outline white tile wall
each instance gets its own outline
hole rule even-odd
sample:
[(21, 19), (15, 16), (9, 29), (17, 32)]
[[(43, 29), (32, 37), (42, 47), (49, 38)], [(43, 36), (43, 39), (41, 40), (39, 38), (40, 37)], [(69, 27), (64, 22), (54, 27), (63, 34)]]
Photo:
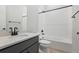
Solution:
[[(77, 35), (77, 32), (79, 32), (79, 13), (77, 13), (75, 18), (72, 18), (73, 22), (73, 28), (72, 35), (73, 33), (72, 44), (73, 42), (72, 48), (72, 52), (75, 53), (79, 53), (79, 46), (78, 48), (79, 42), (79, 35)], [(72, 11), (73, 14), (79, 10), (79, 5), (74, 5), (72, 10), (73, 12)]]
[[(43, 27), (46, 35), (51, 35), (56, 37), (57, 35), (57, 37), (70, 38), (71, 41), (72, 29), (72, 25), (71, 27), (72, 23), (71, 17), (72, 13), (72, 7), (68, 7), (70, 8), (66, 8), (54, 11), (45, 13), (46, 14), (39, 14), (39, 21), (40, 19), (39, 24), (40, 22), (39, 27), (39, 32)], [(55, 6), (50, 7), (49, 5), (50, 9), (52, 9), (54, 7), (55, 9)], [(45, 8), (46, 8), (46, 7), (45, 6)]]
[(39, 26), (38, 21), (38, 10), (39, 6), (37, 5), (31, 5), (27, 6), (27, 32), (38, 32), (38, 24)]

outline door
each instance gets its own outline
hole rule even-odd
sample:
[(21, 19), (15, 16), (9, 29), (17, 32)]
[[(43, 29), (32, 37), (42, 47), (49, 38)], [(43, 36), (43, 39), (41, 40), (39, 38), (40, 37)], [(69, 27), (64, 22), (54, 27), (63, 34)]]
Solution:
[[(77, 53), (79, 53), (79, 11), (75, 16), (75, 18), (72, 18), (73, 22), (73, 26), (72, 31), (73, 29), (72, 38), (72, 52)], [(73, 10), (72, 8), (73, 14), (75, 13), (79, 10), (79, 6), (77, 5), (73, 6)]]

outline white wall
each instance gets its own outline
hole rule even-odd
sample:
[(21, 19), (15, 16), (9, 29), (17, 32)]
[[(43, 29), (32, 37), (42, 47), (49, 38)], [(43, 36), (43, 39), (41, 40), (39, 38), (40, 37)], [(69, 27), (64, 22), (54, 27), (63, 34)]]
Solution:
[(0, 8), (0, 32), (4, 31), (3, 30), (3, 28), (6, 28), (6, 6), (5, 5), (1, 5)]
[(27, 7), (27, 32), (38, 32), (38, 10), (39, 6), (35, 5), (30, 5), (28, 6)]
[(27, 32), (27, 6), (22, 6), (22, 10), (23, 10), (22, 14), (22, 18), (21, 22), (22, 26), (22, 30), (23, 32)]
[[(45, 13), (43, 14), (39, 14), (39, 24), (40, 22), (39, 26), (39, 30), (40, 32), (42, 28), (44, 28), (45, 34), (50, 36), (54, 36), (63, 38), (67, 38), (71, 40), (72, 35), (71, 37), (72, 33), (72, 25), (71, 27), (72, 23), (71, 17), (72, 13), (72, 8), (70, 7), (68, 8), (62, 9), (50, 12)], [(46, 5), (44, 10), (47, 9), (50, 9), (48, 10), (53, 9), (54, 6), (54, 8), (57, 7), (56, 8), (61, 6), (56, 6), (55, 4), (55, 6), (53, 5), (49, 6), (51, 5), (47, 6), (47, 7), (46, 9)], [(41, 9), (43, 9), (42, 6)], [(63, 5), (62, 4), (62, 6), (63, 6)]]
[[(41, 13), (43, 14), (38, 14), (39, 16), (39, 31), (41, 34), (41, 30), (44, 29), (46, 21), (45, 23), (45, 19), (46, 19), (45, 13)], [(40, 6), (39, 7), (38, 12), (42, 12), (42, 11), (46, 10), (46, 6), (42, 5)]]

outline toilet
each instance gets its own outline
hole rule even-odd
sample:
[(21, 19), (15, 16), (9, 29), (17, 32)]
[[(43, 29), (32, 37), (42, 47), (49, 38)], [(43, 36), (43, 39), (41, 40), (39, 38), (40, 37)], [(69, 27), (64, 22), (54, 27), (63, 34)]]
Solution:
[(48, 51), (49, 46), (50, 48), (51, 41), (42, 39), (43, 40), (39, 40), (40, 45), (40, 49), (39, 49), (41, 53), (47, 53)]
[(51, 42), (47, 40), (39, 40), (39, 43), (43, 45), (47, 45), (46, 48)]

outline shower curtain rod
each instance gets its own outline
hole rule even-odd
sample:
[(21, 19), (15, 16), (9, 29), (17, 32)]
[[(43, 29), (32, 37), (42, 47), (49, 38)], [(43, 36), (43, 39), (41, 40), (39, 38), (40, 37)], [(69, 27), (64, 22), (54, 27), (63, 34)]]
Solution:
[(38, 14), (49, 12), (61, 9), (73, 6), (71, 5), (67, 5), (69, 6), (66, 6), (58, 8), (45, 11), (39, 12)]

